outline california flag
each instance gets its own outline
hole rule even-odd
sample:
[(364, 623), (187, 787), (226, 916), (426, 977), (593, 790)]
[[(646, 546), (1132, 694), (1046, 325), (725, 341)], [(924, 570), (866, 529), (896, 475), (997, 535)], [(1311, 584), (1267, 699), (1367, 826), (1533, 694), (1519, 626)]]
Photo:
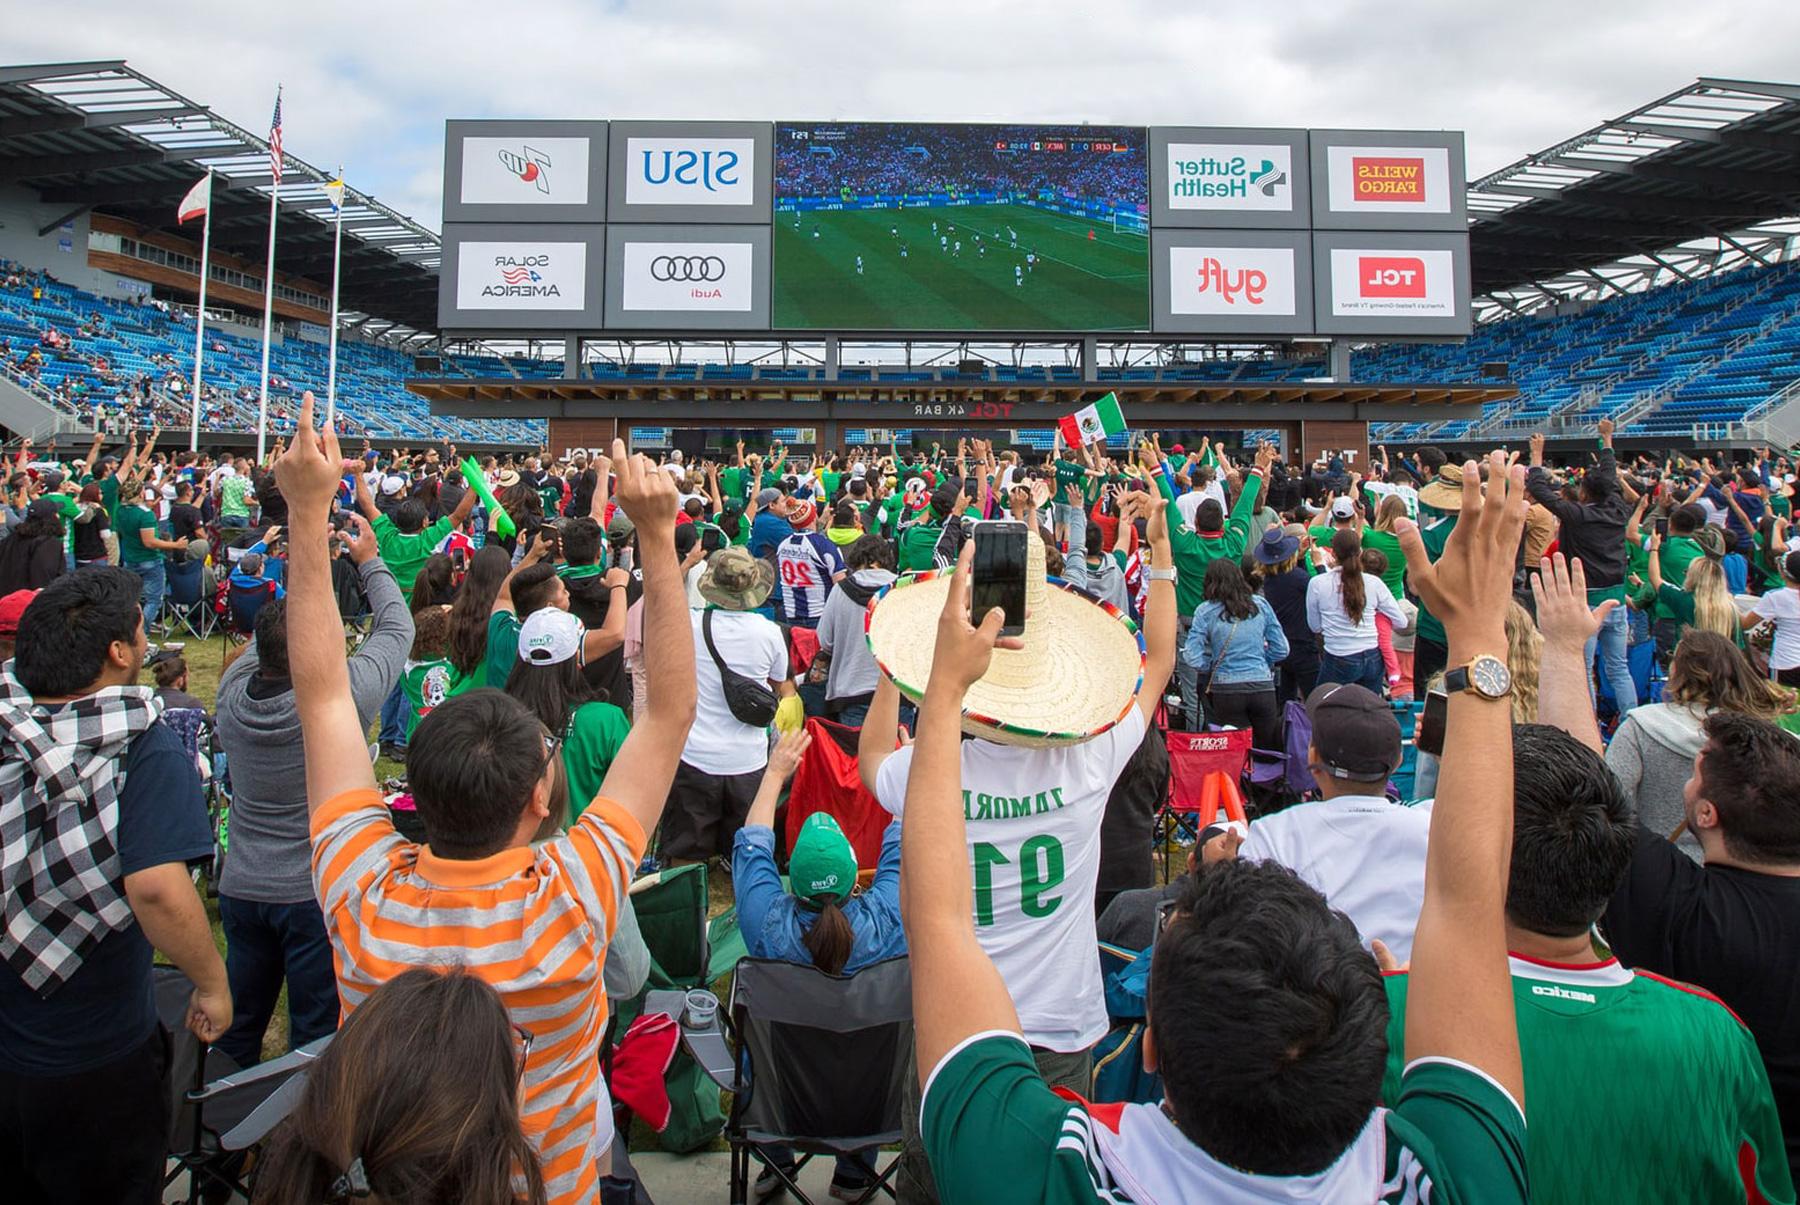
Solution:
[(1105, 441), (1108, 436), (1124, 432), (1126, 424), (1115, 394), (1110, 392), (1095, 402), (1059, 420), (1059, 427), (1063, 439), (1070, 447)]
[(203, 216), (209, 210), (212, 178), (210, 171), (185, 196), (178, 206), (178, 222), (183, 223), (195, 217)]

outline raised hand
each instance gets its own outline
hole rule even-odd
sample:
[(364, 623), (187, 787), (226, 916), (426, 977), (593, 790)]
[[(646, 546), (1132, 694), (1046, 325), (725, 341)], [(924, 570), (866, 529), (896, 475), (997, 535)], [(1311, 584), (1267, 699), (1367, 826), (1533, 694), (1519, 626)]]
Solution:
[[(1579, 558), (1570, 561), (1560, 552), (1553, 558), (1543, 558), (1529, 580), (1536, 607), (1537, 624), (1547, 644), (1563, 649), (1584, 650), (1587, 642), (1596, 635), (1606, 617), (1619, 603), (1609, 598), (1591, 609), (1588, 604), (1584, 569)], [(1653, 531), (1650, 549), (1655, 551), (1661, 543)]]
[(314, 427), (315, 396), (309, 391), (303, 394), (297, 429), (293, 443), (284, 451), (273, 467), (276, 481), (291, 510), (298, 514), (309, 514), (314, 520), (323, 519), (336, 495), (345, 467), (335, 432), (328, 428), (321, 433)]
[(1440, 558), (1434, 564), (1426, 551), (1416, 522), (1402, 518), (1397, 525), (1410, 583), (1434, 615), (1442, 621), (1450, 644), (1486, 651), (1505, 650), (1504, 616), (1511, 598), (1513, 572), (1528, 503), (1524, 487), (1525, 471), (1517, 466), (1507, 467), (1504, 454), (1496, 451), (1489, 456), (1490, 477), (1487, 496), (1483, 496), (1477, 462), (1464, 463), (1462, 512)]

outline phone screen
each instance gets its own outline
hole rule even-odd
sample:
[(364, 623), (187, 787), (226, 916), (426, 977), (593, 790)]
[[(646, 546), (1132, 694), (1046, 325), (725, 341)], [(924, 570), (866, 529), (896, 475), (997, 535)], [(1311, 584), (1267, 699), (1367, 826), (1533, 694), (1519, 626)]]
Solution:
[(1659, 516), (1655, 518), (1653, 526), (1655, 533), (1660, 537), (1666, 536), (1668, 532), (1669, 520), (1667, 516)]
[(1444, 743), (1447, 712), (1447, 694), (1435, 691), (1427, 693), (1425, 704), (1415, 732), (1415, 745), (1418, 751), (1441, 757)]
[(974, 527), (974, 549), (972, 574), (971, 616), (977, 622), (993, 608), (1001, 608), (1005, 617), (1001, 635), (1014, 636), (1023, 633), (1025, 621), (1025, 579), (1027, 548), (1027, 532), (1023, 523), (1008, 520), (978, 522)]

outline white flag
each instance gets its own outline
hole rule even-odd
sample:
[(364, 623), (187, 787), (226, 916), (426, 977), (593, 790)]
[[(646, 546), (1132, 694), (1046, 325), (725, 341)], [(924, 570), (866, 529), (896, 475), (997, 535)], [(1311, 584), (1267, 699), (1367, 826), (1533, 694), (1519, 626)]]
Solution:
[(340, 178), (325, 184), (323, 188), (334, 213), (342, 208), (345, 189), (344, 181)]
[(178, 208), (178, 222), (183, 223), (195, 217), (203, 216), (210, 208), (212, 173), (208, 173), (183, 198)]

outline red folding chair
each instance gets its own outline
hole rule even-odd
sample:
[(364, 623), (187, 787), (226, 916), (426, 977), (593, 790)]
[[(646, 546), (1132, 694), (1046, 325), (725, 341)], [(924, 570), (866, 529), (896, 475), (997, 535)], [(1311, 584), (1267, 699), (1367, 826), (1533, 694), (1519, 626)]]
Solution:
[[(1204, 732), (1166, 732), (1165, 737), (1171, 768), (1169, 793), (1161, 811), (1160, 830), (1170, 846), (1179, 835), (1195, 840), (1200, 830), (1216, 821), (1222, 809), (1230, 822), (1248, 824), (1241, 784), (1251, 754), (1253, 734), (1250, 729), (1228, 729)], [(1165, 856), (1165, 878), (1170, 858)]]
[(816, 812), (826, 812), (836, 819), (854, 849), (859, 867), (869, 869), (878, 866), (885, 831), (892, 818), (861, 782), (856, 760), (860, 730), (814, 716), (806, 720), (806, 728), (813, 738), (796, 771), (789, 792), (784, 830), (785, 847), (791, 850), (804, 820)]

